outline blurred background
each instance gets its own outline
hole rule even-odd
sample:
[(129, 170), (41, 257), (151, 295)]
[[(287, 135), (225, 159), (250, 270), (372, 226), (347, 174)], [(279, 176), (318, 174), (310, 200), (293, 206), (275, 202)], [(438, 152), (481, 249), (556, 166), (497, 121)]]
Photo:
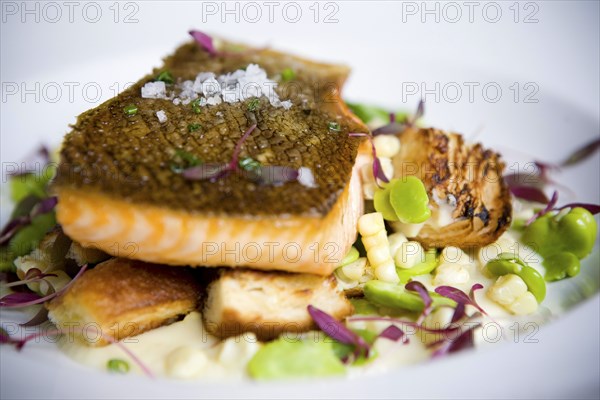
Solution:
[[(6, 166), (21, 160), (43, 143), (56, 147), (78, 114), (107, 100), (155, 67), (178, 45), (189, 40), (188, 30), (194, 29), (259, 46), (269, 46), (319, 60), (344, 63), (354, 70), (343, 95), (349, 100), (384, 106), (394, 110), (413, 110), (422, 97), (426, 104), (425, 123), (458, 132), (501, 151), (512, 165), (536, 159), (558, 162), (575, 148), (600, 136), (600, 3), (596, 1), (298, 1), (294, 2), (150, 1), (1, 1), (0, 56), (1, 99), (0, 106), (0, 157), (4, 182)], [(545, 332), (540, 346), (514, 346), (493, 356), (460, 358), (453, 364), (443, 363), (428, 370), (440, 372), (439, 386), (426, 384), (430, 372), (417, 369), (404, 394), (410, 396), (466, 396), (465, 388), (455, 383), (469, 381), (471, 396), (566, 397), (595, 397), (599, 396), (598, 295)], [(599, 155), (555, 178), (573, 188), (581, 201), (600, 203)], [(397, 379), (383, 376), (371, 394), (387, 397), (398, 392)], [(495, 385), (485, 373), (485, 368), (514, 380)], [(4, 189), (2, 193), (1, 214), (9, 212)], [(337, 386), (319, 388), (321, 396), (332, 394)], [(364, 393), (358, 389), (351, 397)]]

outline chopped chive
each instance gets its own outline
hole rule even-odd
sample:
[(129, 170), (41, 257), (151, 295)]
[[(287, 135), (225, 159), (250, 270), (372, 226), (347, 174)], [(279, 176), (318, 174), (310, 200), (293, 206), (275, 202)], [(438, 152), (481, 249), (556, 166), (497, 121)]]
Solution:
[(157, 76), (156, 81), (161, 81), (166, 83), (167, 84), (172, 84), (174, 83), (174, 79), (170, 71), (166, 70), (164, 71), (163, 71)]
[(286, 82), (295, 79), (296, 75), (296, 73), (290, 68), (285, 68), (281, 73), (282, 81)]
[(201, 128), (201, 125), (197, 123), (190, 123), (187, 127), (189, 133), (195, 132), (196, 131)]
[(138, 111), (138, 107), (132, 104), (131, 104), (129, 105), (124, 107), (123, 110), (124, 114), (130, 116), (136, 115)]
[(254, 98), (249, 102), (248, 107), (248, 111), (254, 112), (257, 109), (260, 102), (261, 101), (257, 98)]
[(243, 169), (247, 171), (257, 171), (261, 166), (260, 162), (250, 157), (245, 157), (239, 161), (239, 166)]
[(202, 162), (202, 160), (196, 156), (188, 152), (181, 149), (175, 149), (175, 154), (185, 162), (189, 166), (187, 167), (192, 167), (200, 165)]
[(339, 123), (335, 122), (329, 122), (328, 126), (330, 131), (339, 132), (341, 129), (341, 127)]
[(108, 371), (124, 374), (128, 373), (130, 369), (129, 364), (125, 361), (121, 359), (110, 359), (107, 364)]
[(200, 98), (199, 98), (192, 101), (191, 104), (192, 111), (197, 114), (201, 113)]

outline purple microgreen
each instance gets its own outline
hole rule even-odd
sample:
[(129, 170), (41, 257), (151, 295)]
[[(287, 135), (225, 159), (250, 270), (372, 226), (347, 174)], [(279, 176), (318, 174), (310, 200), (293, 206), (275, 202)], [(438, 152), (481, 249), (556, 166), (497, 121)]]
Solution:
[(564, 167), (575, 165), (583, 161), (588, 158), (593, 154), (600, 149), (600, 138), (598, 138), (578, 149), (563, 161), (560, 165)]
[(424, 308), (422, 312), (417, 321), (417, 324), (422, 324), (425, 318), (431, 313), (432, 309), (432, 299), (428, 291), (424, 285), (420, 282), (416, 281), (411, 281), (406, 284), (405, 287), (407, 290), (417, 292), (423, 301), (424, 305)]
[(256, 127), (258, 125), (254, 124), (243, 134), (236, 144), (230, 161), (226, 164), (218, 163), (208, 163), (185, 169), (182, 174), (185, 179), (192, 180), (209, 180), (214, 181), (226, 177), (230, 172), (239, 172), (239, 165), (238, 167), (239, 157), (243, 144)]
[(257, 125), (254, 124), (246, 131), (238, 141), (235, 146), (229, 166), (233, 170), (237, 170), (238, 168), (239, 154), (240, 156), (242, 146), (252, 132), (256, 129)]
[[(382, 181), (388, 183), (390, 179), (388, 179), (383, 171), (380, 160), (377, 156), (376, 149), (373, 140), (372, 136), (366, 133), (349, 133), (349, 137), (366, 137), (370, 142), (372, 148), (373, 166), (372, 165), (373, 170), (373, 174), (374, 178), (380, 179)], [(377, 181), (375, 182), (379, 185)]]
[(372, 136), (385, 135), (396, 135), (401, 133), (409, 127), (414, 126), (419, 119), (423, 116), (424, 112), (424, 103), (422, 99), (418, 106), (416, 112), (412, 116), (408, 117), (405, 122), (396, 122), (396, 116), (393, 112), (389, 114), (389, 123), (372, 131)]
[(265, 185), (272, 185), (277, 186), (292, 181), (296, 181), (299, 176), (299, 170), (290, 167), (280, 166), (262, 166), (255, 171), (248, 171), (249, 175), (252, 175), (254, 180), (259, 183)]
[(482, 314), (487, 315), (487, 314), (477, 303), (474, 297), (474, 292), (479, 289), (483, 288), (483, 285), (476, 283), (471, 288), (470, 295), (468, 295), (461, 290), (457, 288), (450, 286), (440, 286), (435, 289), (435, 292), (442, 296), (453, 300), (458, 303), (462, 303), (465, 305), (470, 305), (474, 307), (482, 313)]
[(593, 215), (600, 213), (600, 205), (587, 203), (572, 203), (565, 205), (558, 208), (558, 210), (560, 210), (568, 208), (575, 208), (577, 207), (586, 209), (589, 212)]
[(405, 344), (409, 342), (409, 340), (406, 336), (403, 330), (398, 327), (394, 325), (390, 325), (378, 335), (378, 338), (384, 338), (396, 342), (402, 339), (402, 342)]
[(441, 346), (435, 350), (432, 356), (434, 358), (438, 358), (447, 354), (456, 352), (474, 347), (474, 329), (478, 328), (481, 325), (477, 324), (469, 327), (456, 338), (443, 341)]
[(541, 203), (546, 204), (550, 201), (546, 195), (540, 188), (531, 186), (514, 186), (509, 188), (514, 197), (527, 201)]
[(18, 230), (30, 223), (31, 219), (29, 216), (22, 216), (14, 219), (8, 222), (6, 226), (4, 227), (0, 233), (0, 246), (8, 243), (11, 238), (15, 235)]
[(16, 281), (5, 284), (5, 287), (12, 287), (24, 285), (31, 283), (42, 281), (47, 277), (57, 277), (57, 275), (52, 273), (43, 273), (39, 269), (35, 268), (31, 268), (26, 273), (23, 280)]
[(455, 307), (453, 315), (451, 320), (451, 324), (453, 324), (457, 322), (463, 318), (466, 314), (465, 313), (465, 304), (463, 303), (457, 303), (456, 307)]
[(409, 120), (408, 125), (413, 126), (419, 119), (423, 117), (425, 111), (424, 106), (424, 101), (425, 100), (421, 99), (418, 104), (417, 110), (416, 110), (415, 114), (410, 117)]
[(378, 128), (372, 131), (372, 135), (374, 136), (383, 135), (394, 135), (398, 134), (402, 132), (406, 129), (407, 125), (407, 124), (403, 123), (399, 123), (394, 121), (388, 124)]
[(369, 344), (360, 336), (348, 328), (343, 323), (338, 321), (330, 315), (323, 311), (311, 305), (310, 304), (307, 308), (311, 317), (317, 326), (325, 333), (333, 339), (341, 343), (355, 346), (355, 356), (363, 355), (368, 358), (370, 350)]
[(49, 310), (44, 307), (43, 307), (36, 313), (37, 314), (28, 321), (19, 325), (23, 327), (32, 327), (40, 325), (45, 322), (48, 321), (48, 311)]
[(20, 216), (9, 221), (0, 233), (0, 246), (8, 243), (13, 236), (22, 228), (30, 224), (33, 219), (39, 215), (52, 211), (57, 203), (57, 197), (47, 197), (49, 198), (42, 199), (35, 205), (33, 207), (29, 215)]
[(189, 33), (200, 47), (209, 53), (209, 55), (213, 57), (218, 55), (218, 53), (214, 46), (212, 37), (200, 31), (196, 30), (190, 30)]
[(28, 292), (14, 292), (6, 295), (0, 299), (0, 307), (18, 307), (23, 305), (23, 304), (27, 305), (40, 304), (39, 300), (43, 298), (36, 293)]
[(15, 177), (28, 174), (36, 173), (39, 169), (38, 164), (43, 168), (50, 163), (50, 153), (47, 147), (42, 145), (34, 154), (29, 156), (27, 159), (20, 164), (25, 166), (21, 169), (14, 172), (7, 173), (7, 177)]
[(216, 180), (221, 178), (227, 175), (230, 171), (228, 164), (212, 163), (203, 164), (183, 170), (182, 175), (185, 179), (192, 180)]
[(87, 264), (82, 266), (74, 278), (58, 292), (54, 292), (43, 297), (41, 297), (34, 293), (12, 293), (5, 296), (0, 299), (0, 308), (5, 307), (24, 307), (32, 305), (41, 304), (65, 293), (84, 272), (87, 268)]
[(558, 200), (558, 191), (554, 191), (552, 196), (546, 207), (534, 214), (526, 223), (526, 225), (530, 225), (532, 222), (553, 210)]

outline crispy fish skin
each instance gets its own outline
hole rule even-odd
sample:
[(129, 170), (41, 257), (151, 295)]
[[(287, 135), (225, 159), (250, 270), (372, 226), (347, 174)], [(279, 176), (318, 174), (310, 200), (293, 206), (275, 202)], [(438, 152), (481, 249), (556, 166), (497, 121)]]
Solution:
[[(49, 319), (61, 329), (78, 334), (77, 330), (92, 326), (100, 329), (101, 333), (118, 340), (137, 335), (146, 331), (169, 323), (199, 307), (203, 289), (189, 269), (172, 268), (119, 258), (113, 258), (84, 273), (64, 294), (47, 303)], [(110, 343), (91, 329), (86, 335), (79, 335), (88, 346), (102, 346)]]
[[(426, 247), (436, 247), (457, 246), (463, 248), (479, 247), (493, 243), (511, 224), (512, 206), (510, 192), (501, 175), (505, 166), (498, 153), (485, 149), (479, 144), (467, 145), (461, 135), (454, 133), (448, 133), (432, 128), (421, 129), (410, 128), (398, 135), (401, 141), (401, 151), (393, 160), (396, 175), (401, 177), (411, 175), (419, 177), (424, 183), (430, 197), (453, 207), (452, 216), (453, 222), (440, 227), (431, 225), (426, 223), (415, 238)], [(429, 204), (435, 209), (441, 206), (433, 200)]]
[[(182, 46), (158, 69), (115, 98), (81, 115), (64, 142), (54, 190), (59, 199), (57, 218), (66, 233), (85, 246), (98, 248), (114, 256), (121, 255), (150, 262), (173, 265), (212, 266), (248, 266), (259, 269), (272, 269), (328, 275), (349, 249), (356, 237), (356, 223), (363, 207), (359, 181), (354, 167), (360, 139), (348, 137), (348, 132), (368, 132), (367, 128), (347, 108), (340, 98), (340, 89), (348, 74), (347, 67), (316, 63), (285, 54), (267, 50), (250, 52), (236, 57), (210, 57), (193, 43)], [(292, 109), (275, 108), (263, 97), (256, 111), (250, 112), (246, 102), (203, 107), (199, 115), (189, 106), (175, 105), (169, 100), (140, 98), (140, 88), (163, 70), (169, 70), (175, 78), (192, 79), (200, 72), (226, 73), (255, 62), (267, 70), (269, 77), (278, 76), (284, 68), (295, 68), (297, 77), (294, 82), (282, 83), (277, 89), (282, 100), (287, 99), (286, 88), (294, 92)], [(279, 185), (259, 185), (235, 173), (216, 181), (190, 181), (172, 170), (171, 165), (184, 162), (176, 154), (177, 149), (196, 155), (207, 163), (228, 163), (235, 146), (245, 130), (252, 124), (258, 124), (243, 146), (241, 157), (253, 157), (265, 165), (311, 168), (317, 187), (309, 187), (295, 181)], [(254, 243), (259, 243), (261, 256), (235, 258), (226, 254), (228, 249), (243, 248)], [(268, 243), (282, 248), (289, 245), (301, 247), (300, 258), (277, 250), (273, 258)], [(135, 116), (125, 116), (123, 107), (135, 103), (139, 111)], [(154, 112), (163, 109), (169, 117), (166, 123), (159, 123)], [(188, 132), (189, 123), (201, 124), (201, 130), (195, 133)], [(339, 122), (340, 131), (330, 129), (329, 122)], [(217, 255), (205, 246), (217, 246)]]
[[(182, 46), (166, 59), (164, 65), (113, 99), (81, 115), (64, 141), (55, 186), (81, 189), (109, 195), (118, 199), (204, 214), (234, 216), (297, 215), (322, 217), (329, 212), (348, 183), (360, 140), (348, 137), (347, 132), (368, 132), (367, 128), (344, 105), (339, 92), (349, 72), (347, 67), (311, 62), (279, 52), (263, 50), (236, 57), (211, 57), (193, 42)], [(160, 71), (169, 70), (176, 79), (193, 80), (199, 72), (229, 73), (246, 66), (254, 62), (265, 69), (270, 77), (278, 76), (286, 68), (295, 68), (297, 78), (293, 82), (281, 83), (277, 89), (283, 101), (289, 97), (294, 105), (288, 110), (272, 107), (264, 96), (254, 112), (247, 110), (250, 100), (202, 107), (201, 113), (195, 113), (190, 105), (175, 105), (171, 100), (142, 98), (140, 92), (142, 85), (154, 80)], [(198, 157), (205, 163), (225, 163), (229, 161), (235, 145), (245, 131), (254, 123), (258, 126), (245, 142), (241, 157), (251, 156), (266, 165), (311, 168), (318, 188), (310, 188), (294, 181), (279, 186), (269, 185), (262, 186), (234, 174), (213, 183), (208, 180), (190, 181), (172, 170), (170, 166), (185, 164), (176, 154), (176, 150), (183, 150)], [(133, 103), (139, 110), (135, 116), (127, 116), (122, 109)], [(169, 117), (165, 123), (160, 123), (154, 113), (163, 109)], [(188, 125), (193, 123), (202, 126), (197, 132), (188, 132)], [(329, 122), (340, 123), (339, 131), (329, 130)]]
[(245, 332), (254, 332), (260, 340), (270, 340), (286, 332), (304, 332), (316, 328), (306, 308), (309, 304), (323, 310), (339, 320), (353, 313), (353, 306), (341, 292), (337, 291), (334, 277), (321, 277), (309, 274), (293, 274), (281, 272), (263, 272), (241, 269), (221, 271), (219, 278), (212, 282), (207, 289), (207, 298), (203, 312), (205, 327), (209, 333), (221, 338), (235, 336)]

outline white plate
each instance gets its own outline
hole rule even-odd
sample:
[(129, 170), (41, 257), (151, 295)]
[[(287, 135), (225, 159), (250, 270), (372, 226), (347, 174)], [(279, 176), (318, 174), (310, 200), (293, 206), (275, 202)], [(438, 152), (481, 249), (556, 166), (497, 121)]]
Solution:
[[(518, 17), (512, 2), (497, 3), (503, 15), (493, 24), (495, 4), (478, 3), (470, 23), (466, 6), (456, 2), (463, 16), (458, 22), (452, 22), (456, 15), (446, 3), (427, 3), (437, 14), (423, 14), (422, 2), (339, 2), (319, 3), (319, 23), (315, 23), (313, 2), (287, 6), (289, 21), (298, 6), (303, 14), (298, 23), (287, 22), (281, 13), (283, 2), (275, 10), (273, 23), (268, 22), (268, 6), (259, 2), (264, 18), (255, 24), (244, 20), (252, 10), (238, 4), (240, 23), (235, 23), (233, 14), (223, 14), (220, 2), (187, 2), (77, 3), (71, 24), (67, 6), (57, 3), (62, 15), (56, 23), (54, 10), (37, 2), (39, 23), (33, 14), (22, 14), (21, 3), (13, 3), (18, 13), (4, 4), (1, 30), (2, 86), (0, 153), (4, 172), (41, 142), (56, 144), (79, 113), (110, 97), (112, 92), (145, 73), (177, 44), (187, 39), (185, 32), (192, 26), (256, 44), (268, 44), (318, 59), (347, 62), (355, 69), (346, 91), (346, 98), (401, 108), (413, 108), (422, 94), (427, 99), (426, 120), (431, 125), (462, 132), (504, 152), (506, 157), (522, 163), (534, 158), (555, 162), (579, 145), (599, 136), (599, 46), (598, 2), (520, 2)], [(560, 293), (568, 312), (533, 335), (538, 343), (524, 343), (524, 338), (479, 352), (469, 352), (443, 360), (356, 379), (314, 381), (290, 384), (260, 384), (184, 383), (113, 376), (79, 366), (48, 345), (29, 344), (20, 354), (4, 347), (0, 351), (0, 393), (2, 398), (199, 397), (336, 397), (353, 398), (376, 397), (526, 397), (531, 398), (598, 397), (599, 356), (599, 246), (585, 263), (580, 277), (551, 285), (551, 292)], [(576, 192), (580, 201), (600, 203), (599, 155), (557, 177)], [(9, 210), (3, 185), (1, 211), (4, 221)], [(336, 10), (337, 23), (323, 23), (326, 15)], [(502, 89), (502, 97), (494, 103), (494, 88)], [(218, 8), (215, 15), (208, 14), (210, 3)], [(99, 8), (103, 14), (95, 24), (95, 12)], [(127, 15), (139, 22), (123, 23)], [(463, 93), (455, 103), (457, 86)], [(468, 87), (476, 88), (469, 99)], [(103, 93), (96, 99), (95, 88)]]

